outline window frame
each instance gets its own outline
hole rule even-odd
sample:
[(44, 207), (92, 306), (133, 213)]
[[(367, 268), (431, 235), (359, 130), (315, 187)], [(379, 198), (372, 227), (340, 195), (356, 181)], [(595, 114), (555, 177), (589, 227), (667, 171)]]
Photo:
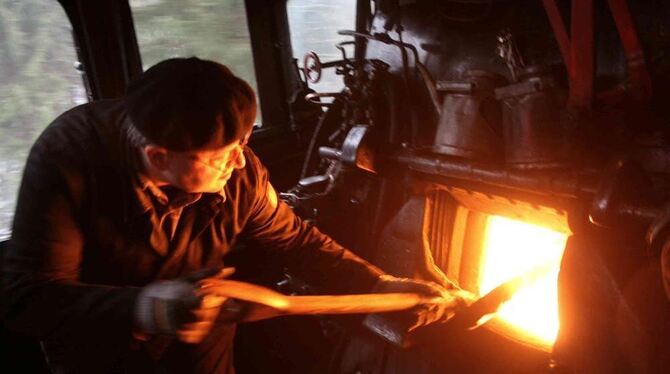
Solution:
[[(123, 96), (127, 84), (136, 76), (142, 73), (141, 52), (137, 39), (131, 10), (128, 0), (58, 0), (71, 22), (75, 44), (89, 99), (98, 100)], [(301, 86), (300, 78), (294, 64), (286, 6), (288, 0), (245, 0), (246, 20), (249, 32), (263, 126), (254, 131), (261, 138), (292, 129), (288, 100)], [(370, 0), (358, 0), (356, 7), (356, 30), (368, 31), (371, 18)], [(365, 41), (358, 38), (355, 49), (357, 57), (364, 56)]]
[(133, 78), (142, 72), (141, 61), (132, 18), (128, 1), (104, 0), (89, 1), (83, 0), (58, 0), (65, 12), (72, 26), (75, 47), (88, 96), (90, 101), (114, 98), (123, 96), (127, 85)]
[[(310, 129), (298, 129), (291, 121), (289, 99), (302, 85), (293, 60), (286, 5), (288, 0), (245, 0), (246, 20), (249, 32), (263, 126), (256, 128), (250, 142), (251, 147), (275, 176), (273, 181), (279, 188), (288, 187), (294, 183), (299, 174), (288, 172), (286, 168), (292, 169), (304, 156)], [(59, 0), (72, 26), (74, 40), (89, 101), (122, 97), (129, 82), (142, 72), (141, 56), (130, 6), (128, 0)], [(371, 18), (369, 0), (358, 0), (355, 25), (368, 31)], [(364, 43), (356, 47), (357, 55), (364, 56)]]

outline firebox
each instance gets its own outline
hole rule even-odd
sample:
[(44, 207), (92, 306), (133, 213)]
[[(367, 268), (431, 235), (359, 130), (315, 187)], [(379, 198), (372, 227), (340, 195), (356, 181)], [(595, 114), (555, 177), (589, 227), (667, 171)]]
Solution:
[[(534, 275), (516, 293), (510, 300), (499, 308), (498, 317), (492, 327), (513, 338), (547, 349), (555, 342), (559, 329), (557, 294), (557, 280), (561, 257), (565, 248), (566, 234), (536, 224), (519, 221), (499, 216), (489, 216), (486, 224), (484, 244), (482, 248), (478, 290), (480, 294), (485, 294), (497, 286), (517, 276), (530, 273)], [(533, 274), (537, 270), (540, 274)]]
[(448, 279), (457, 282), (459, 286), (481, 296), (506, 283), (515, 282), (512, 297), (500, 306), (497, 313), (483, 317), (478, 324), (510, 339), (540, 350), (550, 351), (557, 337), (559, 326), (557, 290), (557, 278), (569, 231), (565, 212), (561, 210), (492, 195), (454, 188), (435, 190), (427, 195), (424, 222), (424, 231), (429, 238), (428, 244), (436, 266), (443, 271)]

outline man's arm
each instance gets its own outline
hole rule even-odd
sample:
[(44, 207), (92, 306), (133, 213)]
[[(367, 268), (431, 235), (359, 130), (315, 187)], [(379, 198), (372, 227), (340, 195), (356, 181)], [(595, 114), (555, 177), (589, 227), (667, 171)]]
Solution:
[(275, 191), (269, 182), (267, 172), (254, 155), (247, 151), (247, 159), (254, 174), (255, 195), (250, 216), (242, 236), (262, 247), (282, 251), (289, 269), (305, 280), (330, 292), (340, 293), (369, 292), (384, 272), (354, 254), (314, 227), (301, 219), (284, 203), (278, 199)]
[(139, 291), (135, 288), (123, 288), (85, 284), (78, 281), (84, 243), (78, 207), (82, 199), (83, 189), (82, 171), (76, 166), (82, 161), (60, 157), (64, 154), (57, 144), (65, 139), (53, 139), (54, 134), (46, 134), (32, 149), (25, 170), (19, 195), (14, 222), (12, 237), (6, 250), (3, 273), (4, 302), (7, 310), (5, 321), (9, 327), (25, 334), (37, 337), (91, 335), (109, 332), (119, 336), (130, 336), (134, 301)]

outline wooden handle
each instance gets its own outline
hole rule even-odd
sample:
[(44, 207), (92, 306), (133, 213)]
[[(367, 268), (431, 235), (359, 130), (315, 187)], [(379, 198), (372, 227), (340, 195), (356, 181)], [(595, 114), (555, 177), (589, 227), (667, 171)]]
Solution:
[(364, 313), (372, 313), (396, 311), (408, 309), (416, 306), (424, 300), (420, 295), (412, 293), (387, 293), (385, 294), (368, 294), (348, 295), (326, 296), (286, 296), (289, 304), (288, 310), (293, 314), (341, 314)]
[(231, 298), (252, 303), (248, 314), (244, 319), (248, 321), (274, 317), (279, 315), (300, 314), (343, 314), (388, 312), (408, 309), (423, 303), (439, 302), (439, 298), (428, 298), (412, 293), (393, 293), (346, 295), (308, 296), (287, 296), (264, 287), (248, 283), (228, 280), (206, 280), (201, 285), (201, 291), (205, 298), (211, 300), (218, 300), (222, 303), (226, 298)]

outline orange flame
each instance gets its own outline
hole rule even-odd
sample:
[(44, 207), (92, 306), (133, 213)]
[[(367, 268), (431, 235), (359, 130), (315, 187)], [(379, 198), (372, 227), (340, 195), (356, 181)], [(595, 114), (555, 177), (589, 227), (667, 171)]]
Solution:
[(534, 276), (517, 291), (511, 299), (499, 308), (497, 319), (502, 320), (513, 337), (523, 341), (535, 343), (547, 349), (553, 345), (556, 339), (559, 327), (557, 293), (557, 280), (560, 263), (568, 235), (539, 226), (498, 216), (491, 216), (488, 221), (480, 274), (479, 293), (484, 294), (508, 280), (518, 275), (535, 271), (540, 267), (545, 270), (538, 276)]

